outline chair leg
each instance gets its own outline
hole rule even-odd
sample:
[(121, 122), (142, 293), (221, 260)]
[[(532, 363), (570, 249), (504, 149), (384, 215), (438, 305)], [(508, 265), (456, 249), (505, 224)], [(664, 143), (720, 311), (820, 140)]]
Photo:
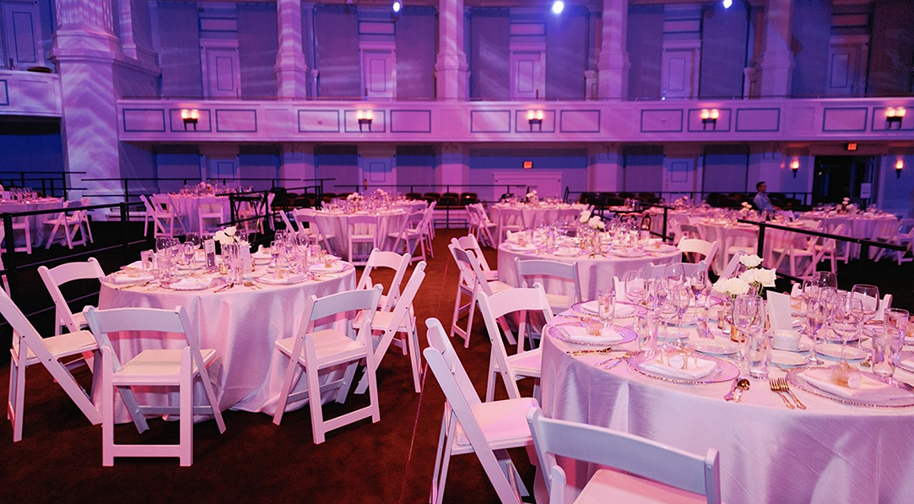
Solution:
[(366, 374), (368, 378), (368, 388), (370, 403), (370, 407), (372, 423), (376, 423), (380, 421), (380, 415), (377, 382), (377, 360), (371, 348), (371, 343), (369, 338), (368, 349), (366, 359)]
[[(273, 422), (276, 425), (280, 425), (293, 383), (294, 374), (298, 365), (298, 361), (289, 357), (290, 361), (286, 370), (280, 395), (274, 415)], [(274, 361), (279, 362), (286, 355), (278, 350), (274, 350)], [(312, 398), (312, 394), (309, 389), (309, 403)], [(320, 395), (318, 390), (318, 396)]]
[(495, 384), (499, 373), (497, 368), (497, 364), (494, 357), (490, 351), (489, 367), (487, 375), (486, 396), (485, 402), (491, 402), (494, 400)]
[(452, 321), (449, 337), (453, 338), (458, 329), (459, 329), (457, 323), (459, 319), (460, 302), (462, 295), (462, 290), (460, 284), (460, 279), (458, 276), (457, 283), (458, 281), (457, 292), (455, 298), (454, 308), (453, 312)]
[(23, 429), (24, 398), (26, 374), (25, 373), (27, 366), (21, 356), (27, 352), (20, 352), (20, 357), (15, 364), (11, 358), (10, 380), (10, 402), (7, 413), (12, 423), (13, 431), (13, 442), (21, 441)]
[(421, 393), (421, 365), (418, 338), (418, 334), (415, 327), (411, 327), (407, 334), (407, 345), (409, 348), (408, 352), (413, 376), (414, 386), (416, 393)]
[(102, 397), (103, 417), (102, 425), (103, 451), (103, 466), (109, 467), (114, 465), (114, 395), (114, 386), (112, 382), (113, 373), (112, 356), (108, 350), (104, 348), (102, 357), (103, 397)]
[[(179, 391), (180, 404), (179, 407), (179, 418), (180, 442), (178, 450), (179, 454), (180, 466), (185, 467), (191, 466), (193, 461), (193, 376), (191, 362), (190, 349), (186, 346), (182, 353), (181, 372)], [(206, 370), (200, 370), (202, 375)]]
[(311, 418), (313, 435), (313, 440), (315, 444), (322, 444), (325, 440), (325, 432), (323, 423), (321, 393), (316, 366), (309, 366), (305, 371), (307, 376), (308, 388), (308, 397), (311, 414)]

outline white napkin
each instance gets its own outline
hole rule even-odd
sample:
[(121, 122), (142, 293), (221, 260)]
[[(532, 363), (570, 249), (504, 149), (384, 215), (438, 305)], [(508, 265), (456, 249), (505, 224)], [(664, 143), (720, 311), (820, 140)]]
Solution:
[(558, 256), (571, 257), (577, 256), (581, 254), (581, 249), (576, 247), (567, 247), (563, 246), (555, 251), (554, 255)]
[(211, 283), (211, 279), (207, 278), (187, 277), (179, 281), (172, 283), (171, 287), (175, 289), (203, 289), (208, 288)]
[(677, 369), (662, 361), (661, 356), (656, 357), (639, 364), (642, 369), (671, 378), (682, 379), (699, 379), (707, 376), (717, 369), (717, 363), (713, 361), (702, 359), (697, 359), (693, 357), (688, 358), (688, 368), (684, 369)]
[(529, 244), (523, 245), (513, 243), (509, 243), (508, 246), (511, 250), (520, 251), (532, 251), (537, 249), (533, 244)]
[(767, 294), (768, 303), (767, 304), (771, 330), (775, 331), (780, 330), (792, 330), (792, 324), (790, 304), (790, 295), (769, 291)]
[[(625, 317), (633, 315), (635, 311), (635, 307), (633, 305), (625, 304), (621, 304), (617, 303), (615, 306), (615, 317)], [(599, 314), (598, 301), (596, 300), (583, 303), (580, 305), (584, 310), (595, 314)]]
[(115, 274), (110, 277), (113, 282), (118, 285), (140, 283), (154, 280), (153, 274), (140, 272), (135, 276), (130, 276), (129, 274), (123, 273)]
[(309, 267), (309, 271), (317, 273), (330, 273), (341, 272), (345, 268), (344, 264), (337, 262), (330, 264), (330, 267), (326, 267), (323, 263), (318, 263), (314, 264)]
[(263, 249), (262, 249), (257, 252), (253, 254), (252, 255), (251, 257), (256, 260), (271, 260), (272, 258), (271, 254), (268, 252), (264, 252)]
[(839, 385), (832, 381), (832, 371), (827, 369), (806, 370), (801, 374), (808, 383), (822, 390), (837, 396), (854, 400), (876, 403), (888, 403), (911, 400), (912, 396), (910, 392), (897, 388), (868, 376), (862, 373), (859, 386), (853, 389)]
[(281, 278), (277, 277), (274, 272), (270, 274), (263, 276), (259, 278), (262, 282), (270, 284), (293, 284), (302, 282), (306, 279), (304, 274), (285, 275)]
[(604, 327), (600, 336), (594, 336), (589, 334), (586, 327), (568, 324), (557, 327), (568, 340), (584, 343), (595, 344), (601, 344), (618, 342), (623, 340), (623, 336), (610, 327)]

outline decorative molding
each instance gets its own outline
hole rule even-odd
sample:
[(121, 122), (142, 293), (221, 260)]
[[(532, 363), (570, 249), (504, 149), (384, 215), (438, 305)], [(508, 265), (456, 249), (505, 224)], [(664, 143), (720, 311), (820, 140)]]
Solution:
[[(642, 110), (640, 118), (640, 133), (646, 133), (671, 132), (681, 133), (683, 129), (683, 111), (680, 109), (653, 109), (649, 110)], [(670, 125), (669, 127), (657, 126), (651, 126), (655, 121), (661, 123), (666, 123), (671, 117), (677, 125)], [(645, 128), (646, 122), (651, 128)], [(664, 113), (673, 113), (668, 116)]]
[[(255, 133), (258, 131), (257, 118), (257, 111), (252, 109), (215, 109), (216, 132), (227, 133)], [(242, 125), (247, 115), (250, 119), (251, 126), (246, 128), (242, 127), (232, 127), (236, 124)], [(224, 128), (223, 123), (226, 123)]]
[[(431, 122), (432, 110), (395, 110), (390, 110), (390, 133), (431, 133), (432, 129)], [(423, 121), (425, 128), (417, 128)], [(403, 127), (399, 126), (401, 122), (407, 125)]]
[[(736, 119), (735, 132), (780, 132), (780, 120), (781, 108), (738, 108), (736, 114)], [(741, 125), (744, 120), (748, 123), (757, 124), (765, 119), (770, 120), (770, 116), (766, 118), (766, 114), (775, 113), (774, 123), (774, 127), (743, 128)]]
[[(511, 133), (511, 124), (510, 110), (470, 110), (470, 133)], [(477, 121), (480, 121), (482, 127), (477, 127)], [(500, 122), (504, 126), (500, 128), (496, 128)]]
[[(559, 129), (561, 133), (599, 133), (601, 130), (601, 114), (600, 110), (561, 110), (559, 117)], [(570, 124), (566, 128), (566, 115), (567, 120)], [(585, 127), (592, 124), (592, 128)], [(582, 126), (577, 126), (578, 122)]]
[[(822, 129), (823, 132), (863, 132), (867, 130), (867, 119), (868, 109), (864, 107), (844, 108), (830, 107), (823, 108)], [(859, 121), (859, 127), (829, 127), (829, 121), (837, 122), (836, 126), (840, 126), (843, 123), (854, 123)]]
[[(165, 122), (165, 113), (163, 109), (128, 109), (124, 108), (122, 112), (123, 131), (128, 132), (151, 132), (166, 133)], [(131, 127), (132, 124), (138, 127)]]

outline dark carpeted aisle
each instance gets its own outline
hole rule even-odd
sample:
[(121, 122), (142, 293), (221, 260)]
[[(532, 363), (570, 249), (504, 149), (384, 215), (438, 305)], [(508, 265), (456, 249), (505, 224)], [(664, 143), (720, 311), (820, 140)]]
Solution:
[[(101, 468), (101, 427), (91, 426), (40, 365), (29, 368), (23, 442), (12, 444), (10, 422), (0, 421), (0, 485), (3, 502), (97, 502), (226, 501), (419, 503), (427, 501), (442, 413), (443, 395), (431, 375), (427, 375), (423, 395), (414, 393), (408, 361), (393, 346), (379, 370), (380, 422), (372, 425), (368, 420), (330, 432), (324, 445), (314, 445), (311, 439), (310, 414), (307, 407), (286, 415), (278, 428), (267, 415), (226, 411), (227, 432), (220, 436), (212, 420), (194, 426), (194, 466), (180, 469), (176, 459), (118, 459), (114, 468)], [(462, 234), (463, 230), (438, 230), (434, 259), (429, 259), (428, 274), (415, 302), (420, 326), (420, 342), (425, 346), (425, 318), (438, 317), (449, 328), (458, 276), (446, 246), (451, 238)], [(895, 307), (914, 308), (911, 280), (914, 264), (856, 262), (839, 266), (839, 282), (844, 289), (857, 282), (868, 281), (895, 295)], [(445, 502), (459, 503), (498, 502), (475, 456), (468, 455), (452, 458)], [(481, 395), (484, 391), (489, 352), (481, 317), (477, 317), (470, 348), (465, 350), (457, 339), (453, 341), (470, 376)], [(118, 441), (173, 442), (177, 440), (177, 424), (154, 420), (150, 431), (139, 437), (131, 424), (118, 427)], [(23, 277), (25, 298), (19, 302), (37, 307), (44, 290), (36, 275)], [(530, 487), (535, 473), (522, 449), (511, 454)], [(325, 406), (325, 416), (332, 416), (363, 404), (365, 397), (354, 397), (349, 404)], [(100, 258), (107, 272), (121, 263), (119, 250)], [(8, 360), (0, 364), (0, 387), (8, 388)], [(47, 335), (51, 312), (33, 322)], [(494, 249), (486, 251), (490, 264), (496, 264)], [(79, 377), (86, 384), (91, 378), (84, 369)], [(530, 392), (530, 385), (522, 383), (522, 391)], [(503, 386), (498, 386), (500, 398), (505, 396)], [(390, 279), (378, 276), (382, 284)]]
[[(374, 424), (367, 420), (331, 432), (322, 446), (312, 442), (308, 407), (284, 415), (282, 426), (275, 426), (268, 415), (225, 411), (226, 432), (220, 436), (212, 420), (194, 426), (194, 466), (181, 469), (175, 459), (118, 459), (112, 468), (101, 467), (101, 426), (91, 426), (40, 365), (30, 367), (27, 374), (26, 405), (23, 441), (13, 444), (10, 422), (0, 421), (0, 457), (3, 461), (0, 480), (5, 502), (99, 502), (226, 501), (418, 503), (428, 499), (444, 399), (432, 375), (427, 376), (423, 394), (414, 393), (408, 360), (393, 347), (379, 370), (380, 423)], [(425, 346), (424, 319), (437, 316), (447, 328), (450, 324), (457, 276), (446, 246), (451, 237), (462, 234), (457, 230), (439, 230), (435, 242), (436, 257), (429, 260), (426, 279), (414, 304), (420, 321), (420, 343)], [(453, 457), (444, 502), (499, 502), (474, 455)], [(477, 317), (470, 349), (464, 349), (456, 339), (457, 350), (479, 392), (483, 395), (489, 353), (481, 317)], [(120, 425), (116, 433), (119, 442), (176, 442), (177, 424), (154, 419), (148, 432), (138, 435), (132, 424)], [(534, 473), (523, 450), (512, 454), (530, 487)], [(325, 405), (325, 416), (333, 416), (364, 403), (365, 399), (357, 396), (345, 405)], [(0, 366), (0, 387), (8, 388), (8, 360)], [(84, 368), (78, 378), (86, 385), (92, 378)], [(489, 251), (491, 264), (495, 264), (494, 251)], [(383, 283), (389, 278), (377, 277)]]

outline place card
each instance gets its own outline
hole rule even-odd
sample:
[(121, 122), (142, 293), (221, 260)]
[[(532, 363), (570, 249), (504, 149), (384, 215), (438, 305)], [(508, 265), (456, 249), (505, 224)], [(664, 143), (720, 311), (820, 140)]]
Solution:
[(208, 270), (213, 269), (216, 267), (215, 243), (213, 239), (209, 239), (204, 242), (204, 251), (205, 255), (206, 267)]

